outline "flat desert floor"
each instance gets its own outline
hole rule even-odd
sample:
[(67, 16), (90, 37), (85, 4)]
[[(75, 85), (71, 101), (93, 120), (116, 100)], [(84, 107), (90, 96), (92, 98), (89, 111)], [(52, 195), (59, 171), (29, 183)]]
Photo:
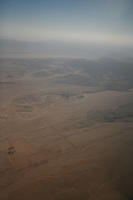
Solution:
[(127, 62), (123, 63), (115, 61), (101, 60), (93, 62), (82, 59), (55, 59), (50, 58), (46, 59), (1, 59), (0, 62), (0, 200), (68, 200), (133, 200), (133, 64)]

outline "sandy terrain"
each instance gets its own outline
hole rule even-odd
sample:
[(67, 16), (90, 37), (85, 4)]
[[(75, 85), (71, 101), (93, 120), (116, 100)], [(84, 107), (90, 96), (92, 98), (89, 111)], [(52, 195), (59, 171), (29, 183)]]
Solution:
[(0, 200), (40, 200), (44, 199), (49, 200), (133, 200), (133, 88), (133, 65), (126, 62), (126, 71), (121, 63), (114, 63), (106, 69), (107, 63), (100, 63), (100, 71), (96, 63), (88, 63), (84, 60), (50, 59), (40, 60), (42, 59), (1, 59), (0, 64)]

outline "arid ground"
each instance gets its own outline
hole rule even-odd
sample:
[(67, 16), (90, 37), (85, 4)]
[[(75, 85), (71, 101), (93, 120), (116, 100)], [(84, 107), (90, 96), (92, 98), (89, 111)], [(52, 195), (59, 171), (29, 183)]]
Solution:
[(3, 200), (102, 200), (133, 200), (133, 61), (119, 61), (108, 59), (100, 59), (96, 61), (90, 61), (83, 59), (65, 59), (61, 58), (31, 59), (12, 59), (0, 59), (0, 199)]

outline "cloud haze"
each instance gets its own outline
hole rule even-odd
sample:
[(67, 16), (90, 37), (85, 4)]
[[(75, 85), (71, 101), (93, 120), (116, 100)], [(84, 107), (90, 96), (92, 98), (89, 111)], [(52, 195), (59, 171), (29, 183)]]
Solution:
[(91, 44), (100, 46), (101, 45), (119, 47), (125, 48), (129, 48), (133, 47), (133, 24), (132, 26), (133, 14), (132, 12), (133, 8), (133, 0), (100, 0), (102, 1), (94, 0), (53, 0), (38, 0), (26, 1), (14, 0), (10, 1), (6, 0), (4, 1), (0, 1), (0, 39), (7, 39), (25, 41), (30, 41), (37, 42), (43, 41), (44, 43), (48, 41), (59, 41), (63, 43), (69, 42), (67, 44), (74, 43), (72, 44), (79, 43), (88, 44), (88, 49)]

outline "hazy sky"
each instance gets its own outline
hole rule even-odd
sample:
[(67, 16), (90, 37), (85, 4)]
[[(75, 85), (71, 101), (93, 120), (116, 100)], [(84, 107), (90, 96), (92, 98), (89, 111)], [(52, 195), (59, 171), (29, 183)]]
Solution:
[(127, 45), (133, 45), (133, 0), (0, 0), (0, 38), (7, 38), (21, 40), (29, 40), (33, 41), (48, 40), (67, 40), (71, 41), (71, 40), (88, 42)]

